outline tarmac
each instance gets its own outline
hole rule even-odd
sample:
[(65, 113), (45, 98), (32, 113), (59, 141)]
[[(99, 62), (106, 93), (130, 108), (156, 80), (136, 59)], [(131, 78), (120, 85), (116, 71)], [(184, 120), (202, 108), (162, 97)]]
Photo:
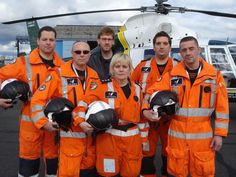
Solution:
[[(17, 177), (18, 171), (18, 151), (19, 147), (18, 140), (19, 113), (20, 113), (21, 104), (15, 104), (14, 108), (8, 109), (4, 109), (0, 108), (0, 177)], [(235, 105), (230, 105), (230, 120), (229, 133), (228, 137), (224, 139), (223, 146), (221, 150), (216, 155), (216, 177), (236, 177), (236, 116), (236, 109)], [(157, 164), (161, 163), (160, 162), (160, 155), (158, 151), (157, 156)], [(40, 177), (43, 177), (43, 168), (41, 168), (40, 173)], [(161, 149), (160, 144), (158, 144), (158, 149)], [(161, 165), (157, 165), (158, 167)]]

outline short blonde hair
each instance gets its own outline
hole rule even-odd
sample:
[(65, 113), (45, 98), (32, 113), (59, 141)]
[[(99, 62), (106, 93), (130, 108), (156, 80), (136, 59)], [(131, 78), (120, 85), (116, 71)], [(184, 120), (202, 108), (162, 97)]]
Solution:
[(127, 63), (130, 69), (130, 73), (132, 73), (133, 69), (132, 61), (129, 55), (122, 53), (118, 53), (116, 54), (112, 57), (109, 70), (111, 75), (115, 74), (114, 73), (114, 65), (118, 63), (124, 64), (125, 63), (126, 65)]

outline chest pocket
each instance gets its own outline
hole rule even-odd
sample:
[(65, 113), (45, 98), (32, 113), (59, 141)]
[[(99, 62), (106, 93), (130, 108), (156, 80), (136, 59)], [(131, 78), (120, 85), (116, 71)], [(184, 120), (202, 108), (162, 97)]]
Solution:
[(205, 80), (204, 80), (200, 86), (199, 103), (199, 107), (208, 108), (212, 108), (214, 106), (216, 95), (216, 80), (212, 79), (207, 79)]

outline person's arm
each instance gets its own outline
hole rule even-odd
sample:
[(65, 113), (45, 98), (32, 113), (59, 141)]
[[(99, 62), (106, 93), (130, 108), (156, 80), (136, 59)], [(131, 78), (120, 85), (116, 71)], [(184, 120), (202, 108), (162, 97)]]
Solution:
[(218, 151), (221, 149), (223, 142), (223, 138), (221, 137), (226, 137), (228, 133), (229, 119), (229, 110), (228, 101), (227, 90), (225, 84), (224, 79), (221, 73), (219, 71), (217, 75), (217, 82), (216, 98), (215, 111), (216, 111), (214, 136), (211, 143), (211, 148), (217, 151)]

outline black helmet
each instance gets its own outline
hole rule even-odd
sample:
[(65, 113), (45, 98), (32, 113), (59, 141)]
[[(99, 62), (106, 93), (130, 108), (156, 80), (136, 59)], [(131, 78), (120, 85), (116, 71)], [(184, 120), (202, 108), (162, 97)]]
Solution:
[(88, 107), (88, 109), (85, 116), (86, 121), (96, 130), (104, 130), (110, 128), (113, 124), (117, 124), (118, 122), (117, 118), (116, 117), (115, 110), (110, 107), (110, 105), (105, 102), (101, 101), (93, 101)]
[(57, 98), (55, 98), (49, 101), (46, 105), (44, 111), (45, 116), (51, 121), (53, 121), (57, 123), (62, 130), (67, 131), (68, 131), (71, 126), (73, 121), (72, 112), (75, 107), (71, 101), (65, 98), (61, 97)]
[(171, 115), (175, 114), (178, 101), (177, 94), (174, 92), (167, 90), (163, 90), (165, 91), (158, 91), (153, 93), (150, 99), (150, 108), (154, 110), (156, 112), (158, 112), (158, 115), (162, 115), (166, 114), (167, 115)]
[(7, 79), (9, 80), (5, 80), (1, 85), (0, 97), (2, 98), (15, 100), (15, 99), (19, 98), (20, 100), (24, 102), (28, 101), (31, 95), (30, 87), (29, 87), (28, 83), (25, 82), (20, 80), (12, 79)]

